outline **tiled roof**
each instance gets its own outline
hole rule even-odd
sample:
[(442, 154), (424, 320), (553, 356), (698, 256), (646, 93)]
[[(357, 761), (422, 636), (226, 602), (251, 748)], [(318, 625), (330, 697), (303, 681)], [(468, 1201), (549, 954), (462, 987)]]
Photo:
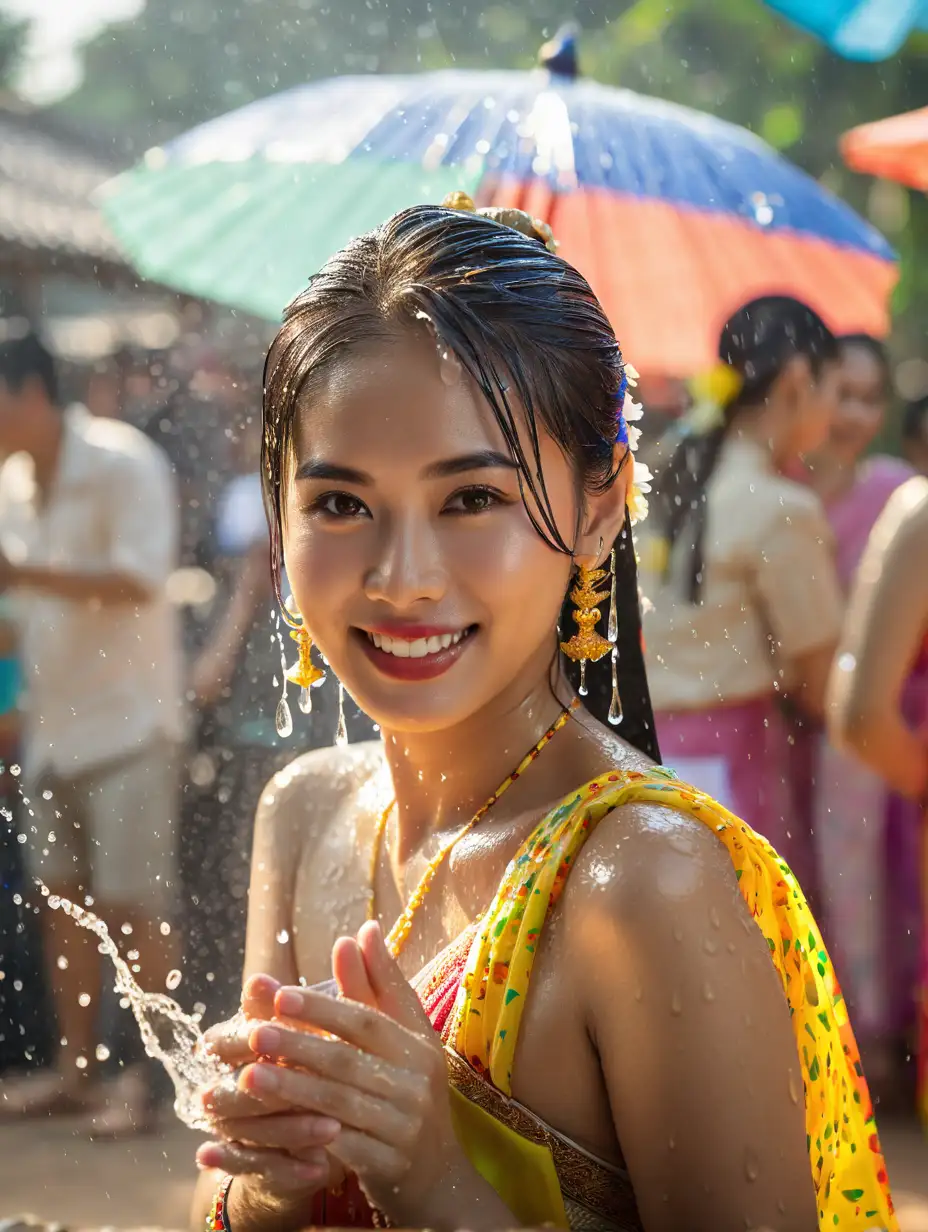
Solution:
[(57, 253), (125, 266), (125, 258), (97, 206), (92, 202), (92, 192), (118, 170), (94, 153), (82, 148), (79, 143), (48, 129), (32, 112), (0, 102), (0, 244), (7, 243), (38, 251)]

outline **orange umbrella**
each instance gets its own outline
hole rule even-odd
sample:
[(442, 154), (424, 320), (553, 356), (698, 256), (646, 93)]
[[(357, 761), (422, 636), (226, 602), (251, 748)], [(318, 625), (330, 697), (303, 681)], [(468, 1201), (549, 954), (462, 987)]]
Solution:
[(917, 189), (928, 191), (928, 106), (918, 110), (859, 126), (843, 135), (840, 146), (845, 162), (853, 170), (897, 181)]

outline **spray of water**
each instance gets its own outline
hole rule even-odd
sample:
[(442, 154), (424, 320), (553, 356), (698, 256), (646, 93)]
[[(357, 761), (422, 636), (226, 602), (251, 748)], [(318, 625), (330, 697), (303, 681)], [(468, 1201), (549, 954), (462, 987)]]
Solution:
[(161, 1063), (172, 1080), (175, 1092), (174, 1112), (183, 1123), (194, 1129), (210, 1131), (211, 1127), (200, 1102), (199, 1092), (205, 1085), (212, 1085), (228, 1070), (205, 1047), (197, 1016), (186, 1015), (176, 1001), (164, 994), (146, 992), (140, 988), (110, 935), (104, 922), (91, 912), (67, 899), (51, 894), (47, 886), (39, 882), (39, 887), (51, 909), (62, 911), (79, 925), (95, 934), (100, 943), (100, 951), (110, 959), (115, 969), (115, 990), (131, 1009), (138, 1025), (146, 1053)]

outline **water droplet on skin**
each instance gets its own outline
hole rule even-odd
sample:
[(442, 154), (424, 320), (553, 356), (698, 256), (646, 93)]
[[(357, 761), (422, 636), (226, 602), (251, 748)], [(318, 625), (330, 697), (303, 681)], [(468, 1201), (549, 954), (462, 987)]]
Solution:
[(755, 1154), (749, 1149), (745, 1152), (744, 1169), (746, 1179), (751, 1182), (755, 1182), (758, 1178), (760, 1173), (759, 1162)]
[(68, 967), (68, 961), (63, 954), (59, 954), (57, 961), (58, 971), (67, 971)]
[(78, 998), (78, 1004), (82, 1007), (87, 1008), (91, 1003), (91, 996), (86, 993), (81, 993)]
[(672, 1016), (681, 1016), (683, 1011), (682, 1000), (681, 994), (677, 991), (672, 994), (670, 1008)]
[(684, 935), (684, 931), (681, 925), (675, 924), (673, 927), (672, 934), (675, 941), (679, 943), (683, 941)]
[(77, 1068), (82, 1070), (87, 1068), (88, 1063), (86, 1057), (80, 1056), (75, 1059), (75, 1064)]
[(171, 927), (169, 923), (165, 921), (160, 924), (160, 932), (162, 936), (166, 936), (170, 935)]
[(709, 937), (706, 937), (703, 942), (703, 949), (706, 954), (711, 955), (715, 955), (718, 951), (719, 947), (718, 942)]
[(788, 1088), (791, 1101), (794, 1105), (798, 1105), (802, 1097), (802, 1090), (799, 1082), (794, 1074), (790, 1071), (788, 1081)]
[(168, 974), (165, 981), (165, 985), (168, 990), (172, 991), (179, 987), (182, 980), (182, 973), (177, 969), (173, 969)]
[(634, 993), (634, 997), (635, 1001), (639, 1003), (643, 1001), (644, 993), (643, 985), (639, 984), (635, 988)]
[(100, 1044), (96, 1046), (95, 1053), (96, 1060), (100, 1062), (106, 1061), (110, 1055), (110, 1049), (104, 1044)]
[(710, 905), (708, 915), (710, 924), (713, 928), (718, 929), (721, 927), (721, 922), (719, 913), (717, 909), (714, 905)]
[[(128, 923), (122, 923), (120, 930), (123, 935), (128, 936), (132, 935), (133, 931), (132, 925)], [(50, 903), (51, 906), (51, 900)]]
[(285, 929), (281, 929), (277, 934), (276, 939), (279, 944), (286, 944), (289, 940), (289, 932)]

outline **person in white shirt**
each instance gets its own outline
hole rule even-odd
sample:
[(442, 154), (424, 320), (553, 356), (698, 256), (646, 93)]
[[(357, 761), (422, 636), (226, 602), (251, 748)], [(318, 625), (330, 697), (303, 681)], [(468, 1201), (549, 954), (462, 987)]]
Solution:
[[(30, 869), (53, 893), (82, 904), (89, 899), (123, 950), (137, 951), (142, 985), (161, 991), (176, 960), (171, 921), (176, 878), (177, 746), (183, 733), (180, 644), (165, 586), (176, 561), (179, 507), (168, 460), (146, 436), (125, 423), (92, 417), (82, 406), (59, 407), (55, 363), (37, 335), (8, 322), (0, 334), (0, 477), (0, 591), (10, 591), (15, 599), (26, 679), (23, 786), (29, 802), (25, 832)], [(54, 1068), (0, 1087), (0, 1114), (70, 1110), (76, 1104), (97, 1109), (97, 1131), (116, 1132), (144, 1122), (149, 1093), (141, 1070), (121, 1083), (124, 1099), (107, 1099), (99, 1074), (97, 1020), (103, 973), (95, 939), (60, 912), (42, 911), (45, 951), (61, 1043)]]

